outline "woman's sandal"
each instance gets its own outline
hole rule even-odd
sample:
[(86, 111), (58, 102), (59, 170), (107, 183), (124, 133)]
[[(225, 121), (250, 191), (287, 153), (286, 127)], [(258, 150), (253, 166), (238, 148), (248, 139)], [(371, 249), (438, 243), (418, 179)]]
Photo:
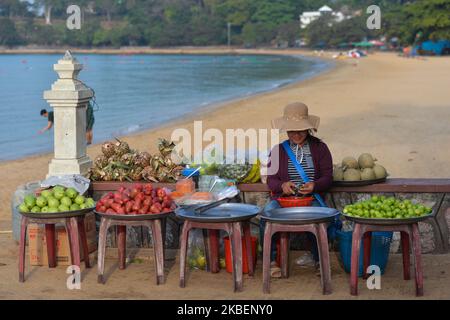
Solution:
[(271, 265), (270, 270), (270, 274), (271, 278), (281, 278), (281, 268), (277, 266), (276, 262), (272, 262)]

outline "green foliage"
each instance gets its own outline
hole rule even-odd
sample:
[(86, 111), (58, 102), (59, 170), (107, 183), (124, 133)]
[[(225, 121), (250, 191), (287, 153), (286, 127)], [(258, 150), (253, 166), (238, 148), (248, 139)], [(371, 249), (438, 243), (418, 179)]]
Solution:
[[(398, 37), (403, 45), (429, 39), (450, 39), (450, 0), (254, 0), (48, 0), (23, 1), (19, 0), (0, 0), (0, 20), (2, 17), (0, 32), (0, 44), (6, 45), (29, 44), (47, 45), (94, 46), (136, 46), (223, 45), (227, 43), (227, 24), (231, 23), (231, 39), (233, 45), (255, 46), (286, 42), (292, 46), (299, 38), (306, 37), (312, 47), (333, 47), (341, 44), (386, 36), (388, 40), (394, 37)], [(354, 16), (337, 24), (331, 17), (324, 16), (310, 24), (306, 30), (299, 30), (299, 16), (302, 12), (316, 10), (325, 4), (332, 8)], [(82, 30), (68, 30), (65, 26), (67, 6), (74, 3), (82, 7)], [(378, 31), (368, 30), (366, 26), (366, 8), (373, 4), (380, 5), (382, 12), (382, 29)], [(419, 40), (415, 37), (419, 31), (423, 35)], [(359, 11), (360, 15), (354, 14)]]
[(419, 0), (411, 4), (406, 5), (404, 9), (406, 14), (406, 18), (410, 28), (409, 39), (414, 38), (418, 31), (424, 33), (421, 40), (432, 39), (430, 40), (450, 39), (450, 0)]
[(13, 22), (9, 19), (5, 18), (0, 18), (0, 45), (9, 46), (17, 45), (22, 43), (20, 42), (22, 42), (20, 37)]

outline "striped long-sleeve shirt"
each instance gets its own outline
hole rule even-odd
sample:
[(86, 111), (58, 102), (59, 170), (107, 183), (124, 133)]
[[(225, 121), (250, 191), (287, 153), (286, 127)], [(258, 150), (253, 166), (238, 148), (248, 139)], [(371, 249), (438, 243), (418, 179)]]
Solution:
[[(308, 141), (301, 147), (296, 144), (290, 143), (291, 150), (292, 150), (294, 155), (298, 154), (297, 155), (297, 162), (300, 163), (303, 169), (310, 180), (310, 181), (314, 181), (314, 166), (313, 159), (311, 154), (310, 147)], [(295, 167), (290, 158), (288, 158), (288, 172), (290, 181), (294, 182), (298, 187), (305, 183), (299, 174)], [(301, 156), (303, 152), (303, 157)]]

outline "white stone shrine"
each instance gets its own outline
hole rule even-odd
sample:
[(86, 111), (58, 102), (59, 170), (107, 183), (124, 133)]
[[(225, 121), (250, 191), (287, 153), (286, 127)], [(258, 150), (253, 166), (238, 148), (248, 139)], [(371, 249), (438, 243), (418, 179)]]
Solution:
[(93, 91), (76, 78), (83, 67), (71, 54), (68, 50), (64, 57), (54, 65), (54, 69), (60, 78), (53, 84), (50, 90), (44, 92), (44, 97), (53, 109), (54, 113), (54, 156), (49, 165), (49, 171), (47, 177), (56, 175), (77, 174), (86, 175), (89, 169), (92, 165), (92, 162), (86, 154), (86, 111), (88, 103), (93, 96)]

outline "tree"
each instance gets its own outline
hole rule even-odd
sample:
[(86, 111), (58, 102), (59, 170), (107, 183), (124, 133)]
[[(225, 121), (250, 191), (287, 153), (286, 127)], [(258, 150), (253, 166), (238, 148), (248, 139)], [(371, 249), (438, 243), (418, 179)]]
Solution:
[(67, 7), (67, 0), (35, 0), (34, 5), (36, 11), (39, 11), (42, 7), (44, 11), (45, 21), (46, 25), (51, 25), (52, 23), (52, 10), (57, 9), (62, 10), (62, 9)]
[(314, 47), (324, 47), (328, 45), (331, 41), (334, 33), (333, 28), (334, 17), (327, 15), (323, 15), (309, 24), (306, 30), (307, 39), (308, 39), (309, 46)]
[(0, 18), (0, 45), (10, 46), (17, 45), (21, 43), (21, 40), (19, 34), (18, 34), (14, 23), (8, 18)]
[(420, 0), (413, 3), (405, 5), (404, 8), (406, 15), (408, 25), (411, 27), (409, 37), (410, 41), (414, 42), (416, 34), (419, 32), (423, 33), (422, 39), (429, 39), (433, 40), (446, 39), (450, 39), (450, 0)]
[(10, 18), (19, 17), (17, 16), (23, 17), (29, 15), (28, 7), (31, 5), (27, 2), (25, 2), (17, 0), (1, 0), (0, 3), (0, 16), (6, 16)]

